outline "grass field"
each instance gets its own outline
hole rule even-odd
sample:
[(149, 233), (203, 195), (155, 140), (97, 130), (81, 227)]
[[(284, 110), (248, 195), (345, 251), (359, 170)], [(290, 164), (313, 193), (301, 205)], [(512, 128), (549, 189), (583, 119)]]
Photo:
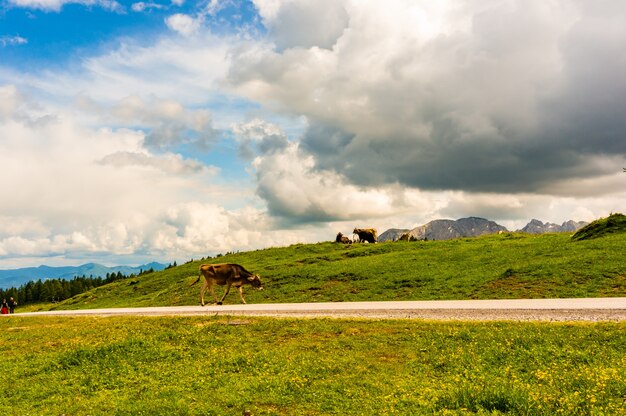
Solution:
[[(0, 412), (19, 415), (241, 415), (246, 408), (253, 415), (611, 415), (626, 415), (626, 323), (434, 322), (414, 320), (291, 319), (212, 317), (120, 317), (98, 318), (21, 317), (17, 314), (0, 318), (0, 367), (8, 383), (0, 392)], [(332, 243), (300, 245), (233, 254), (188, 263), (164, 271), (119, 281), (54, 305), (20, 306), (18, 310), (190, 305), (199, 303), (199, 285), (190, 287), (202, 262), (236, 262), (261, 275), (266, 290), (260, 292), (245, 288), (248, 303), (383, 300), (521, 298), (625, 296), (626, 292), (626, 233), (575, 241), (563, 234), (534, 236), (510, 233), (479, 238), (448, 241), (411, 242), (345, 246)], [(225, 302), (239, 303), (235, 292)]]
[[(438, 241), (343, 245), (334, 243), (299, 245), (226, 255), (218, 258), (190, 262), (167, 270), (117, 282), (96, 289), (55, 305), (44, 305), (36, 309), (65, 309), (142, 306), (194, 305), (199, 303), (199, 284), (188, 287), (197, 277), (199, 265), (204, 262), (229, 262), (241, 264), (249, 270), (261, 275), (266, 290), (259, 292), (247, 287), (244, 292), (248, 303), (348, 301), (380, 300), (480, 299), (593, 297), (620, 296), (626, 295), (626, 234), (614, 234), (590, 240), (574, 241), (566, 234), (533, 235), (509, 233), (478, 238)], [(232, 291), (224, 303), (239, 303), (237, 292)]]
[(20, 317), (16, 315), (0, 319), (0, 365), (7, 384), (0, 391), (0, 413), (16, 415), (241, 415), (246, 408), (254, 415), (472, 415), (626, 415), (626, 323), (573, 324), (492, 322), (488, 323), (382, 320), (288, 319), (208, 317), (120, 317), (96, 318)]

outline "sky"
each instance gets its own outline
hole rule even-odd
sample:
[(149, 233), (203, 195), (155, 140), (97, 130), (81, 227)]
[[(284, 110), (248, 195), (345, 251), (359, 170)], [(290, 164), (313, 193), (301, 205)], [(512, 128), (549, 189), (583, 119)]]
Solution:
[(92, 261), (107, 265), (137, 265), (148, 261), (177, 262), (224, 253), (329, 240), (356, 227), (409, 229), (436, 219), (474, 216), (491, 219), (515, 231), (534, 218), (545, 222), (588, 221), (626, 210), (626, 56), (626, 2), (619, 0), (384, 0), (204, 0), (164, 0), (137, 2), (106, 0), (0, 0), (0, 269), (49, 265), (77, 265)]

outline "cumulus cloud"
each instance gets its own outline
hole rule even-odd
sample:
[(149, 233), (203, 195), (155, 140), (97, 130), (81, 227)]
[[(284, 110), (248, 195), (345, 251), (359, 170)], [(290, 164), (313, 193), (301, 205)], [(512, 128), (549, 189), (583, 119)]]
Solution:
[(283, 150), (288, 146), (288, 140), (287, 136), (279, 126), (265, 121), (256, 117), (251, 121), (233, 124), (231, 128), (234, 134), (236, 140), (239, 144), (239, 152), (241, 156), (247, 159), (252, 159), (257, 153), (265, 154)]
[[(392, 2), (345, 2), (346, 26), (330, 48), (322, 39), (282, 44), (281, 29), (290, 32), (291, 21), (278, 19), (296, 6), (291, 2), (256, 1), (278, 48), (260, 44), (235, 54), (229, 80), (240, 92), (275, 109), (306, 115), (310, 125), (300, 148), (312, 156), (316, 170), (336, 172), (355, 185), (376, 187), (396, 183), (422, 189), (485, 192), (540, 192), (562, 181), (586, 178), (602, 179), (624, 161), (626, 154), (626, 125), (625, 62), (618, 49), (626, 42), (626, 31), (623, 25), (626, 7), (622, 2), (487, 2), (459, 1), (437, 2), (399, 0)], [(326, 11), (310, 10), (321, 17)]]
[[(115, 129), (84, 126), (74, 120), (71, 114), (30, 104), (13, 85), (0, 88), (0, 112), (0, 165), (2, 169), (0, 188), (6, 196), (0, 209), (0, 258), (17, 258), (27, 256), (72, 256), (137, 254), (143, 253), (166, 256), (172, 252), (164, 252), (158, 236), (161, 229), (169, 227), (168, 213), (172, 206), (184, 207), (196, 204), (213, 206), (216, 210), (226, 211), (213, 201), (219, 201), (236, 212), (238, 202), (228, 187), (217, 182), (218, 169), (173, 153), (152, 153), (144, 147), (145, 132), (126, 128)], [(197, 252), (216, 250), (202, 245)], [(51, 111), (44, 118), (32, 113)], [(240, 188), (237, 197), (247, 194), (245, 188)]]
[(185, 36), (189, 36), (197, 32), (201, 24), (202, 20), (191, 16), (186, 14), (177, 13), (167, 18), (166, 21), (167, 26), (172, 30), (180, 34)]
[(289, 143), (280, 150), (259, 156), (254, 160), (252, 165), (256, 172), (258, 185), (257, 193), (267, 202), (271, 214), (281, 218), (286, 222), (312, 222), (343, 221), (353, 219), (383, 217), (400, 213), (411, 207), (419, 206), (418, 200), (407, 202), (408, 195), (419, 193), (404, 190), (398, 187), (370, 188), (366, 189), (358, 187), (346, 182), (341, 176), (333, 172), (316, 170), (313, 158), (301, 152), (297, 143)]
[(331, 48), (342, 34), (348, 23), (348, 15), (345, 9), (343, 1), (331, 0), (304, 0), (279, 2), (272, 0), (257, 0), (256, 4), (263, 21), (276, 45), (280, 49), (295, 47), (312, 47)]

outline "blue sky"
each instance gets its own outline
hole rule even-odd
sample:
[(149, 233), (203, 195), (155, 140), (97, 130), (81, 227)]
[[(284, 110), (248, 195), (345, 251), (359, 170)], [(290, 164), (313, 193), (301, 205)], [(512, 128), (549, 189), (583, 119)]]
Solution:
[(93, 261), (109, 265), (180, 261), (223, 252), (333, 239), (338, 231), (348, 235), (354, 227), (412, 228), (437, 218), (486, 217), (514, 230), (536, 217), (543, 221), (589, 220), (623, 210), (626, 194), (622, 167), (626, 165), (626, 61), (620, 58), (626, 39), (626, 6), (622, 1), (587, 2), (576, 0), (537, 2), (510, 0), (385, 1), (298, 0), (118, 2), (111, 0), (3, 0), (0, 4), (0, 226), (0, 268), (78, 264)]

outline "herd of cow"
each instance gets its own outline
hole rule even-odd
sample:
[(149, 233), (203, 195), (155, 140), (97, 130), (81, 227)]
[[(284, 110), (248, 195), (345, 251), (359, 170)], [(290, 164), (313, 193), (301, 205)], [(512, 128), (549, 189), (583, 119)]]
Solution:
[[(229, 292), (231, 287), (237, 287), (242, 303), (246, 304), (243, 294), (242, 286), (248, 284), (260, 290), (264, 289), (259, 276), (248, 271), (242, 266), (237, 264), (223, 263), (221, 264), (202, 264), (199, 269), (199, 276), (190, 286), (195, 284), (204, 276), (204, 281), (200, 290), (201, 298), (201, 305), (205, 306), (204, 297), (205, 291), (208, 288), (216, 304), (221, 305)], [(336, 242), (347, 244), (355, 242), (361, 242), (376, 243), (378, 238), (376, 229), (363, 229), (355, 228), (353, 232), (354, 239), (344, 236), (341, 232), (337, 234)], [(218, 301), (214, 291), (214, 285), (226, 286), (222, 298)]]

